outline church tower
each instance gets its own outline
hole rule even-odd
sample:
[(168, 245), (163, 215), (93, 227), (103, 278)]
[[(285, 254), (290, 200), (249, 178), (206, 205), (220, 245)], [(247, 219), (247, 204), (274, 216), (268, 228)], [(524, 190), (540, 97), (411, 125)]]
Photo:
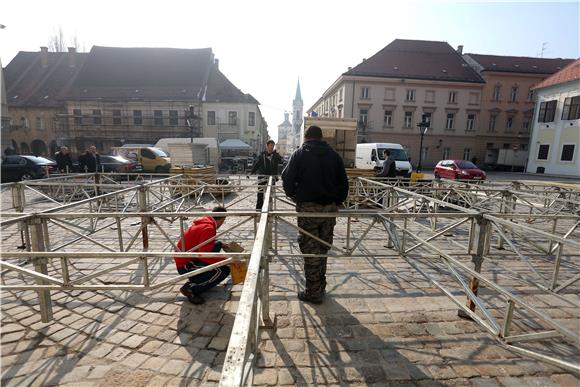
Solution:
[(297, 147), (301, 146), (303, 138), (303, 132), (302, 128), (303, 122), (303, 103), (301, 95), (300, 84), (299, 80), (298, 80), (295, 98), (294, 97), (293, 104), (293, 135), (294, 139), (293, 144), (294, 149)]

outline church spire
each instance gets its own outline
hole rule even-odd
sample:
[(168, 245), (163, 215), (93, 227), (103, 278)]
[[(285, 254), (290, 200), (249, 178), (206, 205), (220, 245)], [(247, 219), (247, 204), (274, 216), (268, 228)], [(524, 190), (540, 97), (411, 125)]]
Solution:
[(294, 101), (297, 102), (302, 102), (300, 86), (300, 82), (299, 79), (298, 79), (296, 91), (296, 95)]

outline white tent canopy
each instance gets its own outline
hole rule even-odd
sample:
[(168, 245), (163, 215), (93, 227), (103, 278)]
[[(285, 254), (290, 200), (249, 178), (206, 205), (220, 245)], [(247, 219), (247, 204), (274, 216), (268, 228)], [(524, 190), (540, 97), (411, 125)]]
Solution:
[(228, 139), (220, 143), (220, 147), (222, 150), (231, 149), (251, 149), (251, 146), (242, 141), (238, 139)]

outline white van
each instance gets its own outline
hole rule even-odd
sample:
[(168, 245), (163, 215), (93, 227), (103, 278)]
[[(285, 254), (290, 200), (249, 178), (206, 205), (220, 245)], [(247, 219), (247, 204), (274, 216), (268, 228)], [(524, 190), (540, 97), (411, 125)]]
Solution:
[(365, 169), (382, 170), (384, 159), (383, 151), (387, 148), (390, 152), (390, 158), (394, 160), (396, 165), (397, 175), (406, 177), (410, 176), (412, 170), (412, 166), (409, 161), (408, 156), (402, 145), (391, 143), (365, 143), (356, 145), (356, 158), (355, 167), (359, 169)]

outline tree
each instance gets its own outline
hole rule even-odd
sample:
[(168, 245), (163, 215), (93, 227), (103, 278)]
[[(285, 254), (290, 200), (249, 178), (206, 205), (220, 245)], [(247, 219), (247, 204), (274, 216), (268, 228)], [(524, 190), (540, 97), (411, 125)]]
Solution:
[[(59, 25), (58, 28), (53, 29), (53, 34), (49, 37), (48, 46), (49, 51), (54, 52), (63, 52), (67, 51), (67, 40), (63, 31), (62, 26)], [(74, 47), (78, 51), (82, 47), (76, 34), (70, 40), (68, 47)], [(82, 46), (84, 52), (84, 42)]]
[(49, 51), (54, 52), (62, 52), (66, 51), (66, 44), (64, 34), (61, 26), (59, 25), (58, 29), (53, 29), (53, 34), (49, 37), (48, 46)]

